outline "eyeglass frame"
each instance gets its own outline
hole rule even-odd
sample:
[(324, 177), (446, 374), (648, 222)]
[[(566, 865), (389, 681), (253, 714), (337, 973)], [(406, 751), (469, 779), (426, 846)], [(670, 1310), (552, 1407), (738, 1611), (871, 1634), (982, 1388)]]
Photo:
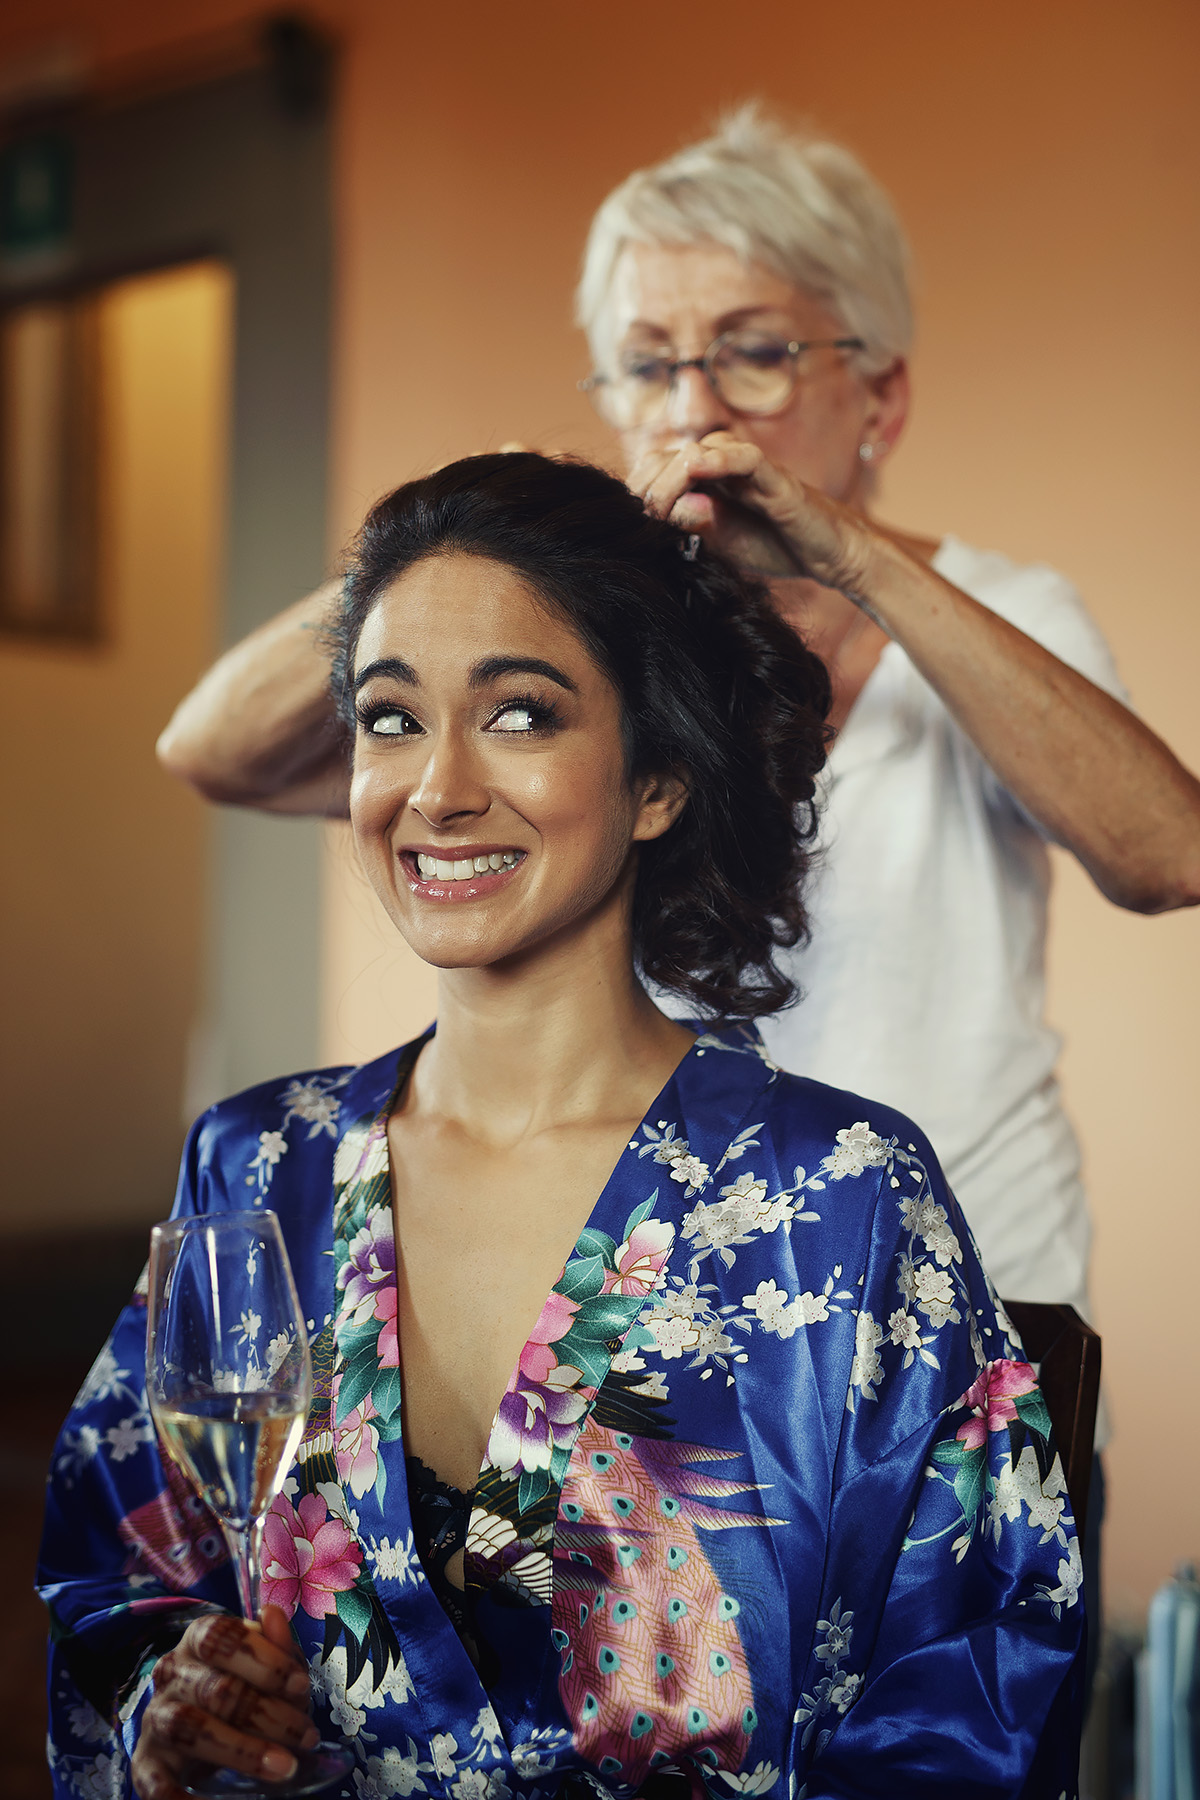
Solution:
[[(732, 412), (743, 417), (765, 418), (778, 414), (790, 403), (799, 384), (797, 365), (800, 355), (809, 350), (823, 348), (862, 352), (867, 349), (866, 341), (856, 336), (827, 340), (776, 340), (791, 360), (793, 371), (791, 385), (786, 396), (777, 405), (761, 410), (741, 408), (733, 405), (724, 398), (714, 378), (711, 366), (720, 349), (728, 340), (745, 334), (745, 328), (736, 328), (715, 338), (701, 357), (688, 359), (663, 359), (668, 370), (665, 398), (669, 399), (674, 389), (679, 371), (690, 368), (701, 370), (718, 400)], [(595, 399), (598, 389), (614, 384), (623, 379), (595, 372), (577, 382), (577, 389)]]

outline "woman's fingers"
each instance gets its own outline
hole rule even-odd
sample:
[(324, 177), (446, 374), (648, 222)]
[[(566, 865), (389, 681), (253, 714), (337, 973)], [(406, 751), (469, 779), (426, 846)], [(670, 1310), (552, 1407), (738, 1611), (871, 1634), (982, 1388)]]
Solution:
[[(798, 545), (790, 552), (778, 541), (792, 542), (797, 507), (803, 504), (803, 491), (785, 472), (775, 469), (755, 446), (722, 431), (700, 441), (648, 450), (630, 470), (629, 485), (654, 515), (669, 519), (680, 531), (695, 531), (742, 566), (773, 576), (794, 576), (805, 565), (804, 550)], [(719, 507), (720, 497), (733, 504), (733, 509)], [(767, 523), (761, 527), (754, 526), (755, 515)]]
[(261, 1627), (226, 1614), (211, 1614), (192, 1623), (176, 1648), (159, 1660), (154, 1672), (154, 1694), (147, 1708), (133, 1764), (135, 1789), (143, 1800), (184, 1800), (180, 1783), (188, 1766), (197, 1762), (228, 1767), (266, 1782), (288, 1779), (295, 1771), (297, 1751), (314, 1747), (320, 1736), (308, 1713), (311, 1695), (308, 1671), (296, 1648), (286, 1616), (278, 1607), (267, 1607)]
[(754, 448), (721, 434), (724, 441), (719, 443), (707, 440), (651, 450), (643, 454), (629, 471), (628, 485), (644, 502), (648, 510), (662, 518), (669, 517), (684, 494), (698, 483), (711, 483), (748, 474), (760, 454)]
[(713, 536), (714, 510), (706, 492), (723, 488), (750, 511), (757, 511), (785, 530), (795, 505), (796, 486), (785, 473), (774, 468), (757, 447), (724, 432), (712, 434), (704, 440), (647, 451), (635, 464), (628, 477), (629, 485), (654, 515), (668, 519), (681, 530), (696, 530), (706, 537)]
[(210, 1614), (190, 1624), (172, 1657), (181, 1663), (195, 1661), (238, 1677), (266, 1696), (277, 1696), (306, 1705), (310, 1689), (309, 1673), (288, 1633), (285, 1642), (273, 1642), (262, 1627), (227, 1614)]
[(778, 525), (788, 520), (803, 503), (805, 490), (790, 474), (769, 461), (759, 448), (726, 432), (717, 432), (709, 435), (694, 447), (697, 454), (688, 458), (695, 479), (726, 484), (742, 503), (761, 510)]
[(176, 1778), (185, 1772), (182, 1762), (178, 1767), (139, 1743), (134, 1752), (131, 1764), (134, 1793), (142, 1800), (192, 1800)]
[(287, 1615), (279, 1605), (269, 1603), (262, 1608), (259, 1622), (264, 1635), (270, 1643), (294, 1659), (302, 1658)]
[[(817, 490), (808, 487), (768, 460), (758, 447), (726, 432), (715, 432), (700, 441), (659, 447), (642, 454), (629, 473), (628, 484), (651, 512), (685, 531), (695, 531), (743, 565), (771, 575), (809, 574), (819, 581), (857, 596), (869, 561), (870, 533), (864, 519)], [(755, 512), (767, 521), (788, 548), (772, 550), (772, 544), (746, 525)], [(706, 490), (723, 491), (745, 510), (740, 519), (715, 507)]]
[(174, 1777), (182, 1772), (182, 1767), (176, 1768), (172, 1761), (151, 1748), (143, 1732), (133, 1752), (131, 1767), (134, 1793), (142, 1800), (191, 1800)]
[(238, 1771), (271, 1782), (287, 1779), (296, 1772), (297, 1760), (292, 1750), (281, 1744), (267, 1741), (227, 1723), (188, 1698), (176, 1687), (152, 1699), (144, 1717), (139, 1749), (144, 1754), (143, 1761), (174, 1777), (179, 1775), (188, 1761), (197, 1761)]
[(293, 1749), (306, 1749), (315, 1746), (319, 1735), (307, 1712), (286, 1699), (266, 1696), (234, 1674), (221, 1671), (198, 1662), (186, 1662), (176, 1666), (162, 1691), (174, 1702), (182, 1702), (236, 1729)]

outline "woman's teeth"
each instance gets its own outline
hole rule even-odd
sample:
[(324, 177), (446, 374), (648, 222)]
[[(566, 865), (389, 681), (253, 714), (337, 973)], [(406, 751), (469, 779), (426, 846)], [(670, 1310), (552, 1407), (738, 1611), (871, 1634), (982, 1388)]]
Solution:
[(514, 867), (522, 854), (514, 850), (508, 850), (470, 859), (450, 860), (439, 859), (420, 853), (416, 854), (419, 873), (423, 880), (464, 880), (501, 869)]

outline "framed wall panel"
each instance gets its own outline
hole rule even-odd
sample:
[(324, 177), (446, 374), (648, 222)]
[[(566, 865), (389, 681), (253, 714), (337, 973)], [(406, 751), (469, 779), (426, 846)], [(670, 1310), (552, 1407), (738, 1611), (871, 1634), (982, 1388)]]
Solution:
[(99, 417), (103, 388), (96, 291), (85, 291), (0, 308), (0, 629), (25, 635), (93, 641), (100, 636), (98, 520), (100, 442)]

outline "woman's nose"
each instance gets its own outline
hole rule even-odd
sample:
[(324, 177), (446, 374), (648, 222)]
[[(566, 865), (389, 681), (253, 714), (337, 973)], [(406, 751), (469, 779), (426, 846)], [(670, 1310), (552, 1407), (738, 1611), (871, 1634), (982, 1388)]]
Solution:
[(446, 827), (461, 818), (478, 817), (490, 807), (491, 796), (476, 759), (464, 744), (443, 737), (431, 747), (421, 776), (410, 797), (409, 806), (434, 827)]
[(697, 441), (712, 431), (729, 428), (734, 417), (715, 391), (704, 368), (690, 365), (677, 369), (664, 411), (664, 421), (673, 433)]

